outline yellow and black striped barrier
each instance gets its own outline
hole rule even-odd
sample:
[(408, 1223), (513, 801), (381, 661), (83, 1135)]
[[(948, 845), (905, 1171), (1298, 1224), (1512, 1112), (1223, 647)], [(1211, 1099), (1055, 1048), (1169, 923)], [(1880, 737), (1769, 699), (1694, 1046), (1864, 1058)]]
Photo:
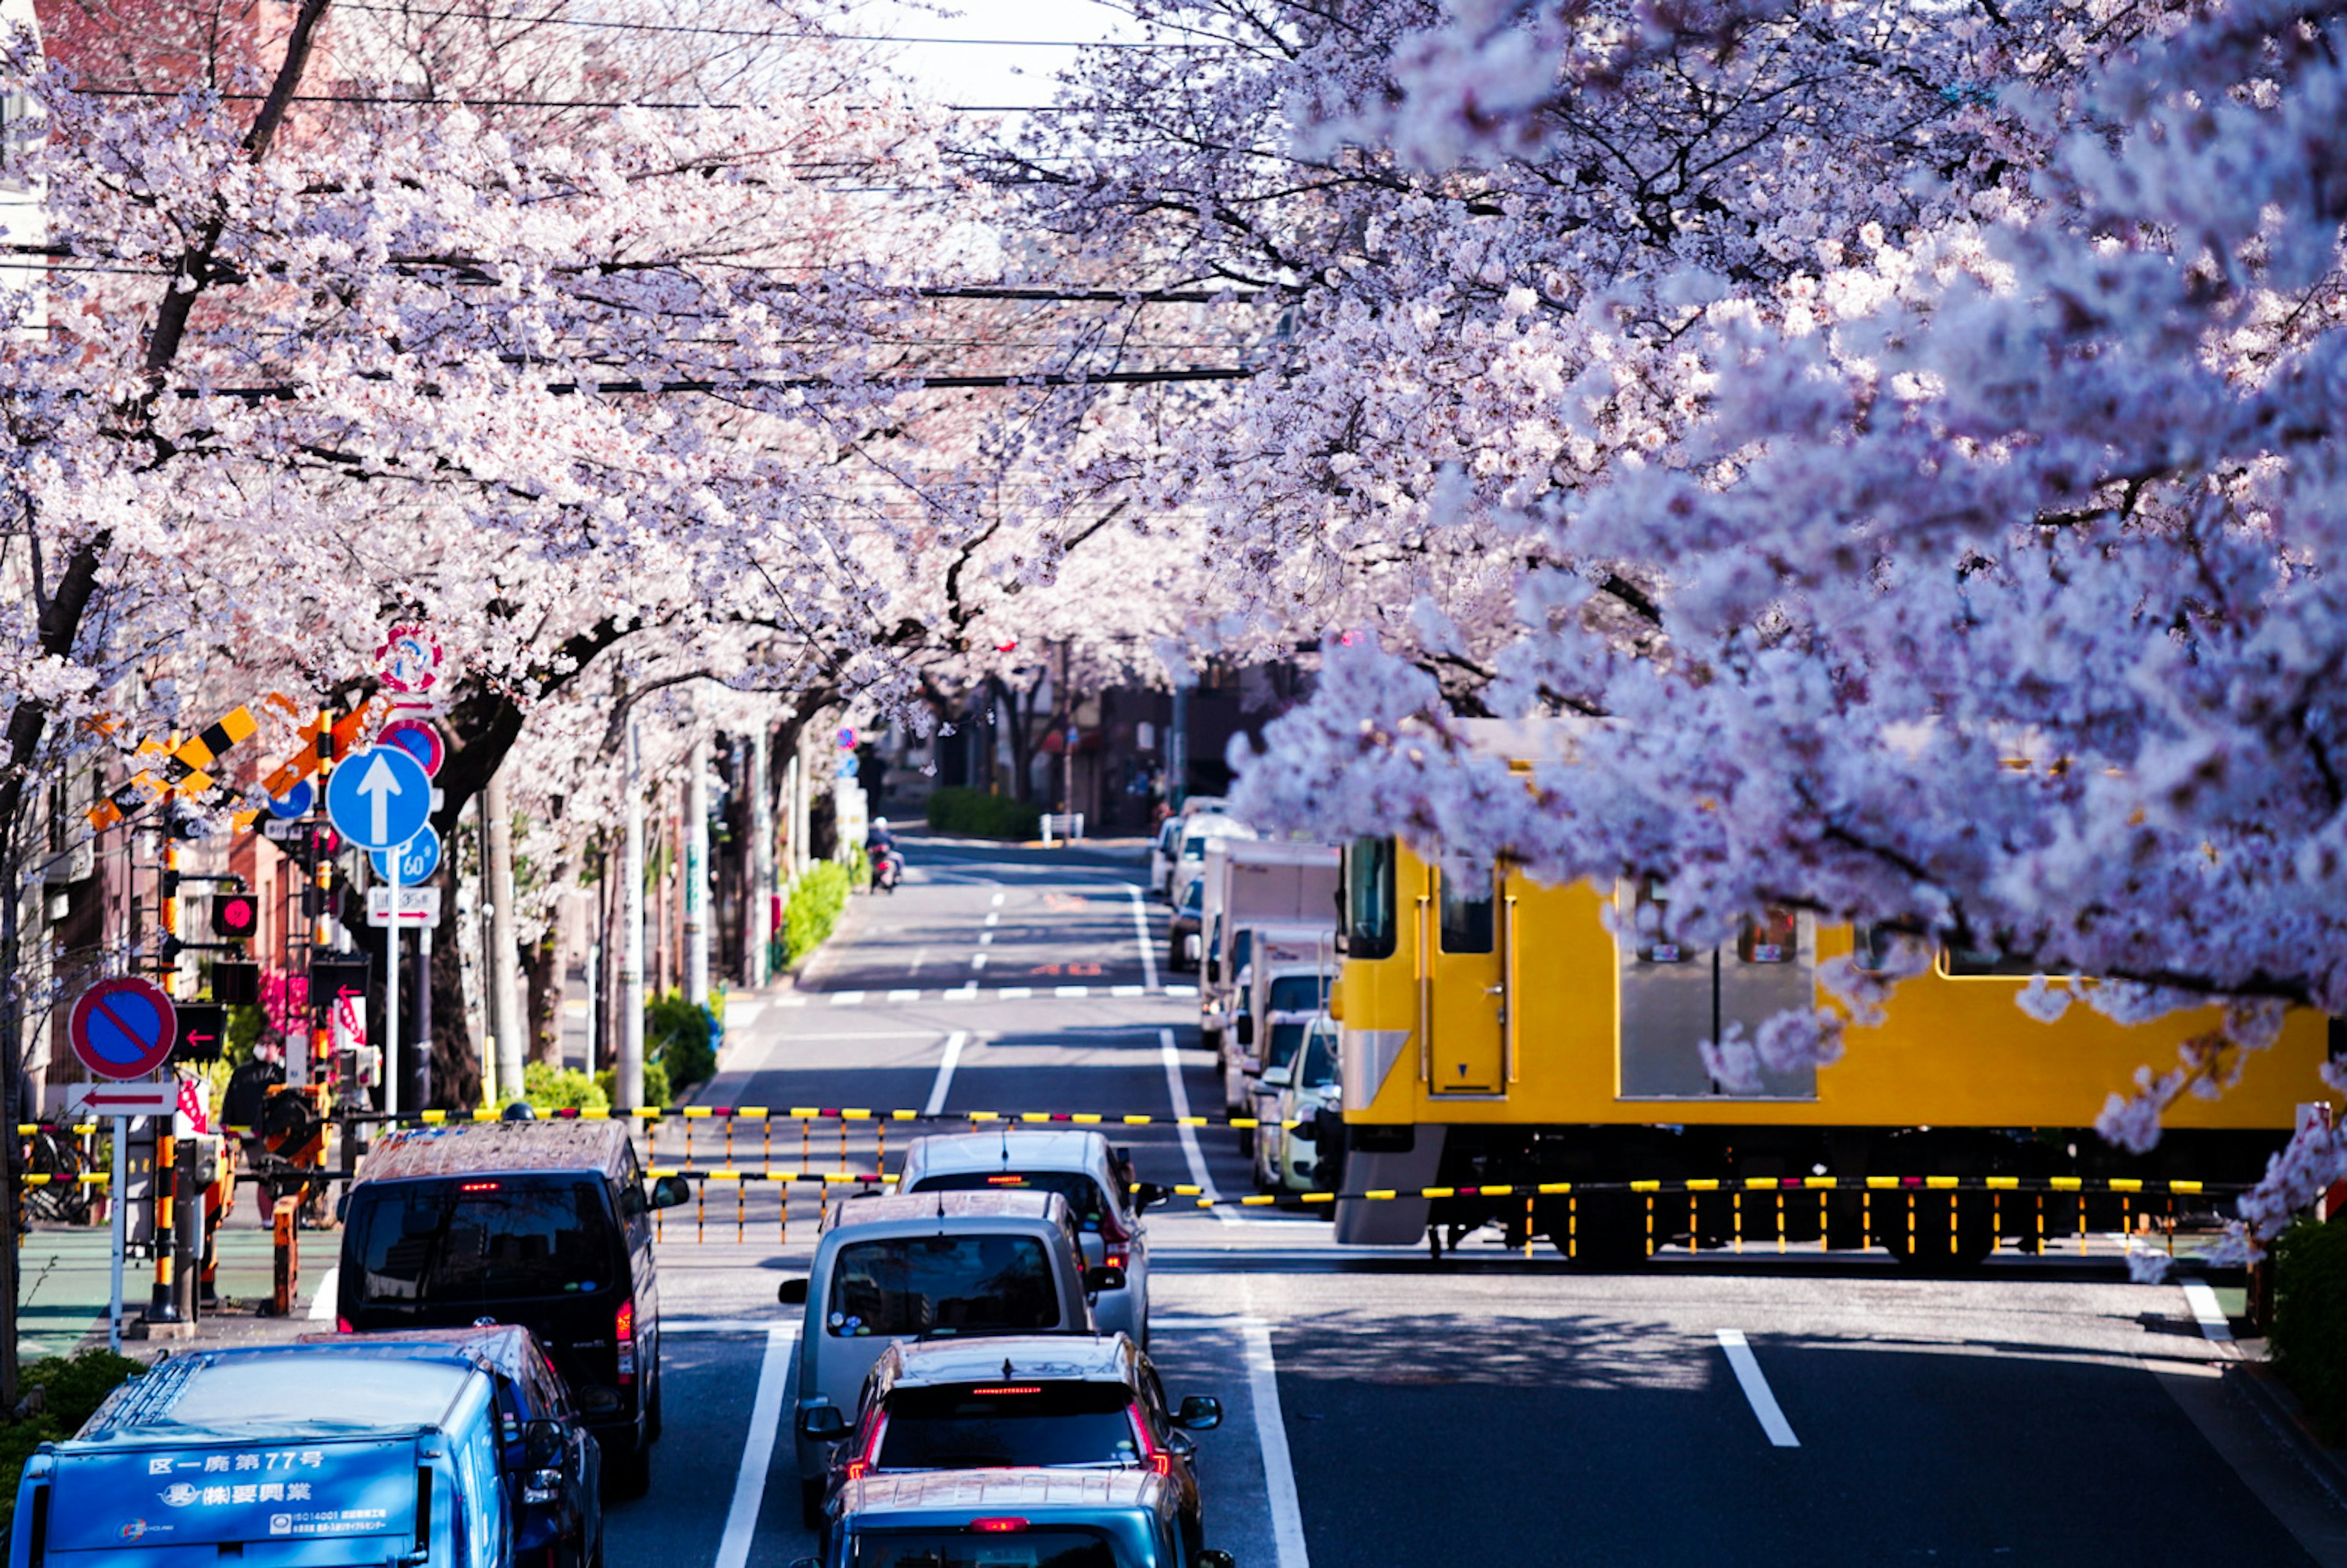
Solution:
[[(917, 1110), (842, 1107), (690, 1107), (559, 1110), (540, 1113), (546, 1119), (667, 1121), (725, 1121), (961, 1122), (989, 1125), (997, 1123), (1093, 1126), (1162, 1126), (1254, 1128), (1272, 1124), (1257, 1118), (1106, 1112), (973, 1111), (930, 1112)], [(432, 1111), (395, 1117), (370, 1115), (358, 1120), (435, 1125), (498, 1121), (499, 1112), (485, 1108), (468, 1112)], [(229, 1132), (242, 1132), (250, 1129), (230, 1128)], [(1292, 1120), (1280, 1125), (1298, 1125)]]

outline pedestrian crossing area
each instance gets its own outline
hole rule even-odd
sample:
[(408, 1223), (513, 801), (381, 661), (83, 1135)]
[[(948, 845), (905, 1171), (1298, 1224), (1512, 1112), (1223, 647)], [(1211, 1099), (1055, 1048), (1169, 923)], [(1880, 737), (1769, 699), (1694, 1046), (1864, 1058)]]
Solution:
[(1188, 985), (1162, 985), (1153, 987), (1138, 984), (1093, 985), (1078, 983), (1055, 985), (980, 987), (971, 984), (942, 989), (900, 989), (799, 992), (770, 999), (768, 1005), (780, 1009), (861, 1006), (870, 1004), (907, 1004), (929, 1002), (1009, 1002), (1047, 998), (1073, 999), (1143, 998), (1195, 999), (1198, 988)]

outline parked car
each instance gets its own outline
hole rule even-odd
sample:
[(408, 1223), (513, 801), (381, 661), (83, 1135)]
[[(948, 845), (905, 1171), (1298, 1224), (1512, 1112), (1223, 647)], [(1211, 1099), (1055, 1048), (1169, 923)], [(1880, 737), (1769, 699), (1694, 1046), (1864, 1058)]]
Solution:
[(1201, 917), (1204, 886), (1201, 881), (1194, 879), (1189, 883), (1182, 901), (1176, 906), (1168, 924), (1166, 956), (1166, 967), (1170, 972), (1196, 968), (1199, 960)]
[(1128, 1337), (1120, 1333), (1092, 1338), (1063, 1337), (897, 1344), (884, 1350), (866, 1383), (847, 1440), (839, 1446), (830, 1478), (833, 1497), (851, 1480), (896, 1472), (1014, 1467), (1143, 1467), (1170, 1478), (1179, 1525), (1182, 1563), (1188, 1563), (1204, 1545), (1203, 1510), (1190, 1432), (1211, 1430), (1223, 1419), (1219, 1400), (1193, 1395), (1171, 1409), (1153, 1365)]
[(1204, 875), (1205, 845), (1215, 837), (1234, 837), (1252, 840), (1258, 836), (1255, 829), (1231, 817), (1210, 812), (1184, 819), (1169, 888), (1169, 899), (1178, 907), (1184, 901), (1187, 888)]
[(1124, 1332), (1144, 1348), (1148, 1343), (1149, 1255), (1143, 1209), (1167, 1196), (1170, 1190), (1153, 1184), (1134, 1184), (1130, 1157), (1112, 1147), (1101, 1132), (1072, 1130), (999, 1131), (928, 1134), (908, 1145), (897, 1179), (897, 1192), (1041, 1190), (1059, 1193), (1076, 1220), (1085, 1268), (1113, 1267), (1123, 1270), (1123, 1285), (1099, 1292), (1092, 1304), (1094, 1320), (1101, 1332)]
[(1277, 1089), (1271, 1113), (1282, 1125), (1277, 1129), (1266, 1126), (1256, 1140), (1255, 1176), (1259, 1186), (1276, 1193), (1295, 1194), (1334, 1189), (1323, 1179), (1318, 1159), (1317, 1140), (1323, 1109), (1341, 1112), (1341, 1090), (1338, 1071), (1338, 1032), (1335, 1024), (1325, 1013), (1307, 1025), (1291, 1064), (1284, 1067), (1266, 1067), (1262, 1081)]
[(681, 1176), (661, 1177), (648, 1191), (627, 1128), (619, 1122), (560, 1120), (416, 1127), (386, 1133), (371, 1149), (345, 1198), (336, 1325), (344, 1333), (469, 1325), (483, 1318), (528, 1326), (547, 1348), (602, 1450), (604, 1472), (617, 1490), (635, 1492), (648, 1482), (651, 1449), (661, 1432), (660, 1302), (650, 1211), (688, 1201), (690, 1186)]
[(1169, 897), (1171, 881), (1179, 849), (1179, 840), (1183, 821), (1179, 816), (1168, 816), (1159, 826), (1152, 845), (1148, 875), (1150, 890), (1154, 897), (1163, 899)]
[[(603, 1550), (600, 1446), (577, 1411), (559, 1372), (531, 1330), (516, 1325), (489, 1325), (467, 1328), (421, 1330), (359, 1337), (318, 1334), (301, 1336), (298, 1344), (375, 1348), (415, 1347), (452, 1351), (487, 1367), (497, 1379), (496, 1409), (512, 1507), (516, 1555), (522, 1561), (552, 1568), (600, 1568)], [(562, 1458), (557, 1464), (538, 1463), (552, 1445), (536, 1423), (551, 1423), (562, 1431)]]
[(283, 1568), (396, 1563), (416, 1568), (519, 1568), (525, 1560), (516, 1496), (589, 1486), (572, 1469), (593, 1444), (572, 1446), (559, 1421), (547, 1417), (523, 1424), (519, 1471), (509, 1463), (496, 1366), (464, 1345), (356, 1340), (190, 1351), (164, 1361), (117, 1389), (73, 1440), (41, 1445), (23, 1466), (9, 1556), (21, 1568), (68, 1563), (88, 1568), (182, 1568), (190, 1562), (257, 1562)]
[(1324, 927), (1300, 924), (1276, 924), (1242, 928), (1232, 936), (1230, 965), (1217, 979), (1213, 948), (1208, 950), (1208, 971), (1201, 987), (1202, 1000), (1213, 1009), (1202, 1014), (1202, 1038), (1215, 1050), (1225, 1085), (1225, 1103), (1230, 1115), (1245, 1115), (1248, 1078), (1260, 1065), (1259, 1040), (1237, 1041), (1235, 1025), (1239, 1014), (1255, 1017), (1266, 1004), (1288, 1010), (1302, 989), (1292, 982), (1277, 998), (1255, 998), (1252, 979), (1258, 970), (1277, 977), (1308, 971), (1335, 973), (1332, 934)]
[(844, 1488), (825, 1557), (798, 1559), (792, 1568), (963, 1568), (982, 1563), (988, 1568), (1236, 1568), (1229, 1553), (1209, 1549), (1188, 1560), (1180, 1555), (1178, 1517), (1171, 1479), (1148, 1470), (1090, 1471), (1033, 1469), (934, 1471), (860, 1479)]
[(922, 1193), (843, 1202), (829, 1209), (809, 1275), (780, 1282), (779, 1301), (804, 1307), (794, 1421), (803, 1515), (810, 1528), (821, 1527), (827, 1463), (871, 1367), (891, 1339), (1094, 1332), (1089, 1294), (1122, 1286), (1121, 1268), (1083, 1269), (1076, 1224), (1066, 1202), (1055, 1193), (1011, 1191)]

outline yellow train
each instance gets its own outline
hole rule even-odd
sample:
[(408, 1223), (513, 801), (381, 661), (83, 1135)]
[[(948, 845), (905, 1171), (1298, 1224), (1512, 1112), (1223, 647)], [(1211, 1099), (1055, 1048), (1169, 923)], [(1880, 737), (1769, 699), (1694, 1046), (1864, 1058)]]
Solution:
[[(1467, 883), (1392, 838), (1362, 838), (1343, 854), (1341, 973), (1330, 1004), (1341, 1028), (1344, 1134), (1324, 1128), (1324, 1184), (1333, 1187), (1339, 1243), (1440, 1245), (1496, 1221), (1518, 1245), (1539, 1234), (1578, 1255), (1623, 1257), (1674, 1242), (1717, 1245), (1747, 1235), (1977, 1259), (2004, 1236), (2111, 1228), (2145, 1212), (2133, 1184), (2252, 1182), (2291, 1132), (2299, 1102), (2321, 1096), (2316, 1068), (2334, 1044), (2334, 1021), (2295, 1009), (2275, 1045), (2241, 1061), (2239, 1081), (2218, 1100), (2184, 1096), (2159, 1146), (2138, 1159), (2104, 1143), (2091, 1126), (2109, 1093), (2130, 1091), (2137, 1067), (2171, 1068), (2180, 1041), (2214, 1025), (2213, 1008), (2127, 1027), (2075, 1003), (2053, 1024), (2036, 1023), (2014, 1004), (2026, 978), (1992, 955), (1934, 953), (1928, 969), (1901, 983), (1874, 1027), (1850, 1026), (1838, 1063), (1762, 1079), (1756, 1092), (1732, 1093), (1707, 1072), (1697, 1045), (1739, 1021), (1749, 1030), (1783, 1009), (1829, 1003), (1818, 967), (1865, 940), (1868, 968), (1909, 937), (1824, 923), (1788, 908), (1757, 912), (1732, 943), (1713, 950), (1676, 947), (1642, 885), (1547, 886), (1507, 867)], [(1443, 1195), (1369, 1200), (1353, 1194), (1431, 1189)], [(1622, 1190), (1625, 1183), (1660, 1181), (1664, 1199)], [(1536, 1193), (1541, 1184), (1572, 1183), (1573, 1195)], [(1930, 1178), (1888, 1191), (1885, 1178)]]

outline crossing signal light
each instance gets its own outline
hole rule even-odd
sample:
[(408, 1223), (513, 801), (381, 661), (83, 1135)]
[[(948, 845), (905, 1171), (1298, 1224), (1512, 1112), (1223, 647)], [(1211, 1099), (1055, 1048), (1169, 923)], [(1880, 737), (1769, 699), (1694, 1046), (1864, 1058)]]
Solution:
[(237, 892), (215, 895), (211, 900), (211, 929), (218, 938), (227, 940), (247, 940), (257, 934), (260, 908), (257, 897), (250, 893)]
[(178, 1030), (170, 1060), (176, 1061), (207, 1063), (220, 1060), (225, 1046), (225, 1006), (216, 1003), (179, 1003), (175, 1009)]
[(248, 1006), (257, 1004), (261, 999), (261, 969), (259, 964), (244, 962), (214, 962), (210, 970), (212, 1000), (227, 1006)]

